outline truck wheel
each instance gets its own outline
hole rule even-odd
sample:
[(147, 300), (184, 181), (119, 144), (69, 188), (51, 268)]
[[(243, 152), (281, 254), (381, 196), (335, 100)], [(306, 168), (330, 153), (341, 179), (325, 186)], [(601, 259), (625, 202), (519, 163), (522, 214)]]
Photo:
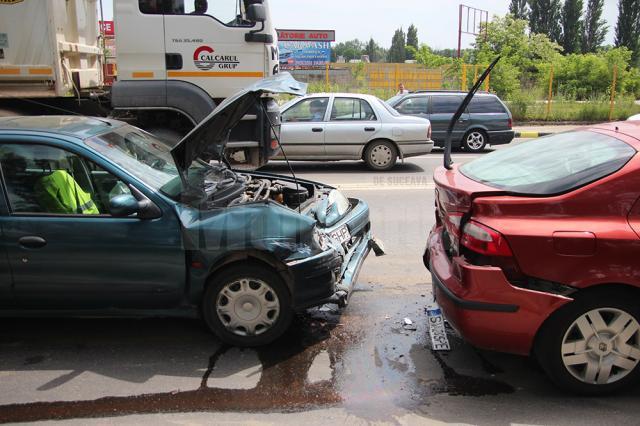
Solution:
[(232, 266), (213, 278), (205, 292), (202, 303), (202, 310), (205, 321), (211, 330), (224, 342), (231, 345), (248, 347), (268, 344), (282, 335), (290, 325), (293, 314), (289, 292), (282, 280), (274, 271), (262, 266), (245, 264)]
[(545, 326), (536, 342), (535, 353), (541, 365), (554, 382), (563, 388), (579, 394), (594, 395), (614, 392), (637, 380), (640, 374), (640, 311), (631, 299), (608, 293), (600, 293), (584, 296), (576, 300), (563, 308), (554, 315)]
[(380, 140), (369, 143), (365, 151), (364, 158), (365, 162), (370, 169), (378, 171), (385, 171), (391, 169), (395, 165), (397, 158), (397, 154), (395, 146), (389, 141)]

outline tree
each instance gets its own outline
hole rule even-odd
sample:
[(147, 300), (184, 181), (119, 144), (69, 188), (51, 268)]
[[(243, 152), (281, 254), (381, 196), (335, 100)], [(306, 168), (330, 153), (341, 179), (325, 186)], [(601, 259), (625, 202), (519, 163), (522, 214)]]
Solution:
[[(406, 42), (407, 46), (410, 46), (417, 50), (418, 48), (418, 39), (417, 28), (415, 25), (411, 24), (407, 32), (407, 40)], [(407, 52), (407, 59), (415, 59), (413, 52), (415, 51), (408, 49)]]
[(406, 35), (402, 28), (396, 30), (392, 39), (391, 47), (388, 52), (388, 61), (394, 63), (403, 63), (406, 59)]
[(366, 46), (364, 50), (364, 54), (369, 56), (370, 62), (379, 62), (383, 60), (385, 55), (384, 49), (377, 44), (373, 38), (370, 39)]
[(562, 36), (562, 28), (560, 23), (562, 12), (560, 4), (560, 0), (529, 0), (530, 13), (529, 14), (529, 25), (532, 33), (545, 34), (553, 41), (560, 43)]
[(359, 59), (363, 53), (364, 47), (365, 49), (364, 43), (357, 39), (348, 41), (339, 43), (338, 42), (335, 46), (332, 51), (332, 61), (336, 62), (339, 56), (343, 56), (347, 62), (352, 59)]
[(509, 7), (509, 12), (514, 18), (519, 19), (528, 19), (529, 11), (528, 4), (528, 0), (511, 0)]
[(604, 41), (608, 28), (605, 20), (601, 19), (604, 5), (604, 0), (588, 0), (586, 13), (583, 25), (582, 48), (583, 53), (595, 52), (600, 47)]
[(583, 7), (583, 0), (565, 0), (564, 6), (562, 10), (562, 38), (561, 43), (566, 54), (579, 52), (581, 48), (581, 42), (583, 22), (581, 18)]
[(632, 62), (637, 63), (639, 54), (638, 47), (640, 28), (640, 0), (619, 0), (618, 7), (619, 11), (618, 18), (615, 30), (615, 46), (619, 47), (623, 46), (628, 48), (633, 53)]

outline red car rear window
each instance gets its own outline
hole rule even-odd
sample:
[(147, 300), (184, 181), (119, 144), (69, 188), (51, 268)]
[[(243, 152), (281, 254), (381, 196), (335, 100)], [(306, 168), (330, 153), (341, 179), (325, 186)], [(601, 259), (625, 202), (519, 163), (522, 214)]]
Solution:
[(516, 193), (536, 195), (552, 195), (566, 192), (595, 181), (615, 172), (624, 166), (636, 152), (634, 148), (622, 141), (603, 134), (587, 131), (577, 131), (557, 134), (526, 142), (510, 148), (495, 151), (462, 166), (460, 170), (466, 177), (493, 187)]

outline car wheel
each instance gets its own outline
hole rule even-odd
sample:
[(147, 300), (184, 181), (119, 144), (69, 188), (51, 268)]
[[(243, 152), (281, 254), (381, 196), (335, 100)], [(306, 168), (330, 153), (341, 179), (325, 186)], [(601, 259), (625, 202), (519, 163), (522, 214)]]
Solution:
[(368, 167), (373, 170), (380, 171), (390, 170), (395, 165), (397, 158), (396, 148), (390, 141), (375, 141), (368, 145), (365, 152), (364, 159)]
[(289, 293), (282, 279), (273, 271), (265, 267), (244, 264), (232, 266), (213, 278), (205, 292), (202, 303), (202, 310), (205, 321), (211, 330), (224, 342), (236, 346), (258, 346), (270, 343), (282, 335), (290, 325), (293, 315)]
[(466, 133), (464, 137), (462, 142), (462, 146), (465, 151), (472, 152), (479, 152), (483, 151), (486, 146), (488, 142), (488, 138), (485, 132), (481, 130), (475, 129)]
[(540, 363), (551, 379), (561, 387), (576, 393), (591, 395), (614, 392), (635, 381), (640, 373), (640, 313), (637, 306), (622, 297), (599, 293), (578, 299), (560, 310), (544, 327), (534, 349)]

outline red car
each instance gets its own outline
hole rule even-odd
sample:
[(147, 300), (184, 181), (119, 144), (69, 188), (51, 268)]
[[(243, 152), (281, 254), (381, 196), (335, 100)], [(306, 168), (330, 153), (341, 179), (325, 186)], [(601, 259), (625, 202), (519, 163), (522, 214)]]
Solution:
[(614, 391), (636, 380), (639, 374), (640, 348), (640, 155), (640, 123), (622, 122), (595, 126), (589, 129), (553, 135), (494, 152), (451, 170), (441, 167), (435, 171), (436, 195), (436, 223), (429, 236), (424, 262), (431, 273), (435, 297), (448, 321), (464, 338), (477, 347), (525, 355), (535, 355), (544, 369), (558, 385), (578, 393), (594, 394)]

